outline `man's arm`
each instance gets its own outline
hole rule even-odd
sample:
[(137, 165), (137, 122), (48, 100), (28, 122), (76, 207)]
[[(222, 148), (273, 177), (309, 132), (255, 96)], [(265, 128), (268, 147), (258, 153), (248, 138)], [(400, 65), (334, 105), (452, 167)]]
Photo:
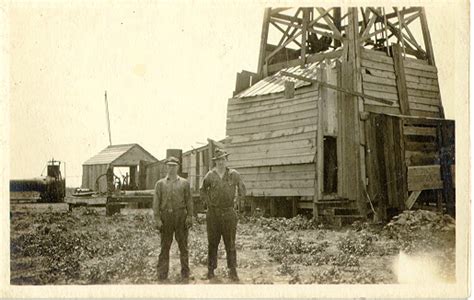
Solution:
[(161, 214), (160, 210), (161, 198), (161, 189), (158, 181), (155, 185), (153, 200), (153, 208), (154, 216), (156, 221), (160, 220), (161, 222)]
[(184, 198), (186, 206), (187, 212), (187, 217), (192, 217), (193, 215), (193, 202), (190, 189), (190, 184), (187, 180), (186, 182), (184, 192)]
[(238, 196), (241, 197), (245, 197), (246, 195), (246, 188), (244, 183), (240, 175), (237, 171), (235, 171), (235, 175), (237, 188)]
[(207, 205), (208, 205), (209, 201), (209, 190), (208, 192), (209, 186), (209, 181), (208, 174), (210, 173), (207, 173), (204, 178), (200, 188), (200, 197), (201, 201)]

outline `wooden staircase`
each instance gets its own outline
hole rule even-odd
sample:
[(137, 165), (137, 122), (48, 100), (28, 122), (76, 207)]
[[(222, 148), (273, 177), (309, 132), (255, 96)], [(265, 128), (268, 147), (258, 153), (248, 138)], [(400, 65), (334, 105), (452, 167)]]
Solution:
[(366, 220), (365, 216), (361, 215), (359, 211), (356, 206), (355, 200), (351, 200), (343, 198), (339, 198), (335, 199), (325, 200), (320, 200), (315, 203), (318, 213), (318, 218), (322, 223), (338, 227), (349, 225), (358, 220)]

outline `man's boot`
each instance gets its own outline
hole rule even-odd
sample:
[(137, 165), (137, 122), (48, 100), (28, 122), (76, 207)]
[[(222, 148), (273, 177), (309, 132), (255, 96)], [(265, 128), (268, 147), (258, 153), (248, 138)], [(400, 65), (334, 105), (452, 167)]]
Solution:
[(239, 279), (236, 268), (231, 268), (229, 273), (231, 281), (235, 282), (239, 281)]
[(214, 269), (208, 269), (207, 279), (208, 277), (208, 279), (212, 279), (215, 278)]

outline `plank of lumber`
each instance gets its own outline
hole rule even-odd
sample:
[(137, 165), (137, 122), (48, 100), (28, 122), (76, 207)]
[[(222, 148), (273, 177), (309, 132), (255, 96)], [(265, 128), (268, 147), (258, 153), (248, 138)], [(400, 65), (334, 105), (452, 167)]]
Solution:
[(282, 72), (282, 75), (295, 78), (301, 80), (319, 84), (322, 86), (336, 90), (344, 93), (349, 94), (376, 101), (386, 104), (391, 104), (394, 102), (388, 100), (370, 96), (358, 92), (343, 88), (330, 84), (317, 80), (304, 77), (286, 72)]
[(404, 135), (424, 135), (435, 136), (437, 135), (436, 130), (436, 128), (430, 127), (420, 127), (410, 126), (406, 126), (404, 129)]
[(405, 62), (406, 68), (418, 70), (422, 71), (426, 71), (435, 73), (437, 72), (437, 68), (435, 66), (431, 65), (424, 64), (412, 61), (413, 60), (406, 60)]
[(366, 59), (378, 62), (382, 62), (388, 64), (393, 64), (393, 59), (384, 52), (374, 50), (370, 50), (363, 48), (361, 50), (361, 57), (362, 59)]
[(408, 184), (408, 189), (409, 191), (418, 190), (425, 190), (442, 189), (443, 187), (443, 182), (442, 180), (436, 181), (419, 181), (411, 182), (409, 179)]
[(279, 180), (286, 180), (290, 181), (301, 180), (312, 180), (314, 184), (315, 171), (307, 171), (306, 172), (302, 172), (280, 173), (271, 173), (265, 174), (267, 173), (251, 174), (243, 174), (239, 172), (244, 182), (248, 182), (252, 181), (255, 182), (259, 182)]
[(232, 122), (239, 122), (246, 121), (258, 118), (265, 118), (275, 116), (281, 116), (283, 120), (285, 115), (305, 111), (317, 108), (315, 101), (309, 101), (300, 103), (289, 106), (286, 106), (278, 108), (274, 108), (261, 111), (252, 112), (241, 114), (231, 114), (226, 117)]
[[(394, 73), (394, 68), (393, 64), (383, 63), (366, 59), (362, 59), (361, 62), (361, 66), (373, 69), (390, 72)], [(411, 75), (415, 75), (417, 74), (413, 74)], [(412, 72), (415, 73), (417, 72)]]
[(261, 132), (280, 130), (282, 129), (299, 127), (311, 125), (317, 123), (317, 118), (306, 118), (299, 120), (290, 121), (279, 123), (271, 124), (269, 125), (251, 126), (240, 128), (234, 128), (236, 129), (228, 128), (226, 134), (229, 136), (239, 135), (250, 134)]
[(305, 94), (296, 96), (290, 100), (283, 98), (282, 95), (278, 95), (278, 97), (267, 100), (264, 100), (256, 102), (247, 102), (242, 99), (240, 102), (232, 104), (228, 103), (227, 106), (227, 111), (232, 113), (236, 113), (244, 111), (249, 109), (272, 108), (276, 107), (279, 105), (284, 105), (292, 103), (292, 104), (309, 101), (311, 100), (315, 101), (318, 99), (318, 95), (313, 93), (309, 93)]
[(423, 97), (409, 96), (408, 99), (410, 103), (426, 104), (427, 105), (438, 106), (438, 108), (441, 104), (441, 103), (439, 98), (427, 98)]
[(396, 87), (396, 81), (392, 79), (378, 77), (367, 74), (362, 74), (362, 78), (364, 83), (367, 82), (383, 85), (392, 86)]
[(267, 196), (269, 197), (274, 196), (274, 197), (281, 196), (279, 197), (286, 196), (310, 196), (314, 195), (314, 188), (295, 188), (291, 189), (287, 188), (276, 188), (262, 189), (258, 189), (254, 188), (256, 189), (248, 189), (247, 194), (250, 196)]
[[(389, 92), (375, 91), (368, 89), (369, 90), (364, 90), (364, 94), (393, 101), (393, 104), (388, 106), (396, 107), (399, 107), (399, 103), (397, 94), (395, 93)], [(377, 102), (370, 99), (366, 99), (365, 103), (369, 104), (375, 102), (380, 105), (385, 105), (387, 104)], [(364, 87), (365, 89), (365, 84)]]
[(281, 180), (259, 181), (245, 181), (246, 188), (250, 189), (254, 188), (258, 189), (279, 188), (285, 189), (300, 188), (314, 188), (314, 179), (299, 179), (297, 180)]
[[(340, 57), (342, 55), (342, 51), (343, 50), (340, 49), (325, 53), (319, 53), (311, 54), (306, 58), (306, 62), (309, 63), (317, 62), (322, 61), (326, 59), (332, 59)], [(280, 71), (281, 69), (293, 67), (300, 65), (302, 59), (298, 58), (293, 60), (275, 63), (268, 66), (268, 72), (271, 74)]]
[(406, 208), (410, 210), (413, 206), (417, 199), (421, 193), (422, 191), (420, 190), (416, 190), (418, 191), (412, 191), (409, 196), (407, 200), (406, 201)]
[(236, 153), (228, 152), (233, 156), (232, 161), (247, 160), (264, 159), (271, 158), (288, 157), (314, 154), (315, 150), (314, 147), (308, 147), (304, 148), (298, 148), (288, 149), (282, 150), (276, 149), (272, 151), (258, 152)]
[(409, 88), (419, 90), (424, 90), (434, 92), (438, 92), (439, 94), (439, 86), (437, 85), (424, 84), (420, 83), (411, 82), (407, 82), (406, 87)]
[(365, 104), (365, 110), (369, 112), (384, 114), (399, 115), (400, 115), (400, 111), (398, 107), (393, 107), (377, 105)]
[(410, 75), (416, 76), (433, 79), (437, 79), (438, 77), (437, 73), (436, 72), (420, 70), (418, 69), (406, 68), (405, 66), (405, 74)]
[(388, 93), (392, 94), (397, 95), (397, 91), (396, 87), (392, 86), (381, 85), (379, 84), (367, 82), (363, 82), (363, 87), (364, 91), (368, 90), (372, 91), (376, 91)]
[(297, 134), (289, 136), (283, 136), (276, 138), (268, 140), (261, 140), (246, 142), (237, 143), (233, 141), (232, 142), (233, 137), (229, 137), (229, 140), (228, 145), (237, 146), (245, 146), (243, 147), (249, 146), (260, 145), (272, 143), (277, 144), (275, 143), (286, 142), (300, 141), (302, 140), (309, 139), (314, 140), (314, 136), (315, 132), (311, 131), (312, 132), (307, 132), (299, 134)]
[(410, 103), (410, 108), (411, 108), (419, 110), (427, 111), (431, 112), (435, 112), (439, 113), (440, 111), (439, 106), (434, 105), (430, 105), (415, 103)]
[(398, 96), (401, 114), (406, 115), (410, 115), (410, 107), (408, 103), (408, 99), (407, 88), (408, 84), (405, 78), (405, 72), (404, 63), (402, 55), (402, 50), (398, 44), (394, 44), (392, 47), (394, 65), (396, 77), (396, 84), (398, 92)]
[(317, 109), (315, 108), (313, 109), (309, 109), (291, 113), (282, 115), (276, 115), (264, 117), (258, 119), (248, 120), (242, 120), (228, 119), (227, 124), (228, 128), (239, 128), (260, 125), (264, 125), (273, 124), (281, 122), (285, 122), (293, 120), (299, 120), (313, 117), (317, 116)]
[(228, 145), (227, 151), (232, 154), (238, 154), (253, 153), (257, 152), (264, 153), (275, 151), (291, 149), (308, 148), (314, 147), (315, 141), (314, 139), (302, 139), (302, 140), (273, 143), (267, 144), (268, 143), (263, 143), (256, 145), (251, 146), (243, 145), (245, 146), (237, 145)]
[(238, 169), (239, 173), (244, 175), (247, 174), (270, 174), (274, 173), (281, 174), (287, 174), (303, 172), (315, 172), (314, 164), (299, 164), (297, 165), (275, 166), (271, 166), (249, 167), (242, 167)]
[(363, 74), (367, 74), (378, 77), (395, 80), (396, 78), (396, 76), (394, 72), (382, 70), (377, 69), (368, 67), (361, 67), (361, 73)]
[(406, 73), (405, 78), (406, 76), (406, 81), (409, 82), (424, 84), (434, 86), (439, 86), (438, 80), (435, 78), (428, 78), (420, 76), (411, 75), (407, 75)]
[(249, 142), (257, 140), (270, 139), (286, 136), (294, 135), (302, 133), (306, 133), (308, 132), (317, 130), (317, 124), (308, 126), (293, 128), (279, 130), (267, 132), (263, 132), (250, 135), (234, 136), (232, 138), (232, 142), (235, 143)]
[(411, 109), (412, 115), (422, 117), (436, 118), (440, 118), (441, 116), (440, 112), (434, 112), (419, 110), (415, 109)]
[(427, 175), (425, 176), (430, 176), (433, 174), (438, 174), (438, 178), (440, 175), (440, 165), (423, 165), (425, 166), (420, 166), (408, 167), (407, 171), (409, 176), (422, 176)]
[(235, 168), (248, 167), (271, 166), (281, 165), (298, 164), (303, 164), (312, 163), (314, 160), (314, 153), (310, 155), (295, 156), (278, 158), (270, 158), (251, 160), (245, 160), (237, 161), (229, 160), (229, 166)]
[(405, 141), (405, 147), (407, 151), (419, 151), (426, 152), (437, 151), (438, 147), (436, 143), (434, 142), (425, 142), (409, 141)]

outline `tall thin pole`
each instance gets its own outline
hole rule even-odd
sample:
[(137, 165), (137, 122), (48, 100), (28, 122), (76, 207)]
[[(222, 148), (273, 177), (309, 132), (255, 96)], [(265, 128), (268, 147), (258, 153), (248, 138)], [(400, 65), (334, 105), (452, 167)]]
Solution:
[(108, 127), (109, 143), (109, 145), (112, 145), (111, 132), (110, 122), (109, 115), (108, 103), (107, 96), (107, 91), (105, 91), (105, 101), (106, 111), (106, 115)]

